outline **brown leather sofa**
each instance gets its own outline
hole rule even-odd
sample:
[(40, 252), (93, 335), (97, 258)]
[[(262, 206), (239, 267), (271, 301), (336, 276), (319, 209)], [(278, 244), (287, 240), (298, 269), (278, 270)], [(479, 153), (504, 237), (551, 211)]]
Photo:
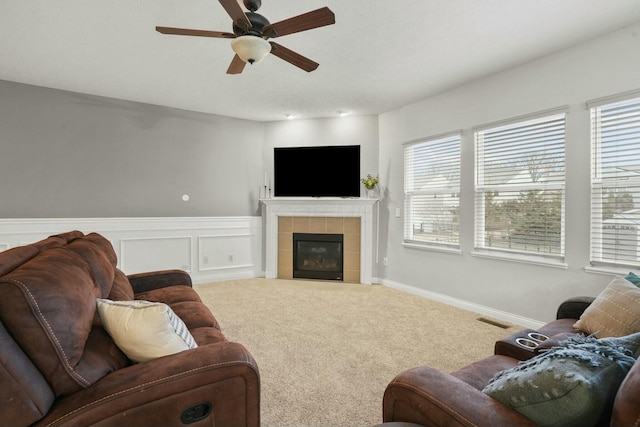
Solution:
[[(478, 427), (532, 427), (538, 425), (482, 391), (498, 372), (515, 367), (520, 362), (531, 358), (541, 350), (561, 341), (563, 337), (574, 335), (579, 332), (572, 327), (594, 298), (580, 297), (563, 302), (558, 309), (557, 319), (545, 325), (537, 331), (523, 330), (495, 343), (495, 354), (448, 374), (429, 367), (416, 367), (401, 373), (387, 385), (383, 399), (383, 422), (409, 422), (431, 427), (451, 427), (455, 426)], [(617, 391), (612, 411), (597, 421), (596, 426), (629, 427), (640, 427), (640, 362), (636, 361)], [(520, 338), (528, 338), (534, 331), (553, 338), (533, 348), (526, 349), (514, 341)]]
[[(183, 271), (175, 270), (138, 274), (127, 276), (117, 268), (117, 257), (110, 242), (100, 235), (71, 231), (31, 244), (0, 252), (0, 426), (137, 426), (260, 426), (260, 378), (256, 362), (242, 345), (227, 341), (211, 312), (202, 302), (191, 286), (190, 276)], [(145, 300), (166, 303), (189, 330), (198, 347), (139, 363), (130, 361), (104, 329), (96, 310), (97, 298), (116, 300)]]

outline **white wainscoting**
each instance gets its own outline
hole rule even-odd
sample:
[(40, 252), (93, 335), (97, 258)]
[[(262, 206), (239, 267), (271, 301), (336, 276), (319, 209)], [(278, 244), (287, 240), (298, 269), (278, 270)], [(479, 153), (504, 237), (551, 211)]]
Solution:
[(118, 256), (118, 266), (127, 274), (166, 269), (182, 269), (188, 271), (196, 284), (211, 282), (264, 276), (263, 256), (262, 217), (185, 217), (173, 218), (134, 218), (0, 219), (0, 251), (37, 241), (58, 233), (74, 230), (79, 230), (85, 233), (96, 232), (110, 240)]

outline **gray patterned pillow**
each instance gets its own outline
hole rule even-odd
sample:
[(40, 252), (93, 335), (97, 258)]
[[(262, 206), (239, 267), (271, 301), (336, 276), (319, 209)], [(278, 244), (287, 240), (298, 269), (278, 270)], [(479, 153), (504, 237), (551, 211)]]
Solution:
[(543, 427), (587, 427), (595, 425), (601, 417), (609, 417), (617, 390), (632, 366), (640, 350), (640, 332), (626, 337), (598, 339), (592, 337), (576, 336), (563, 341), (561, 345), (526, 361), (521, 362), (513, 368), (498, 373), (483, 390), (486, 394), (517, 411)]

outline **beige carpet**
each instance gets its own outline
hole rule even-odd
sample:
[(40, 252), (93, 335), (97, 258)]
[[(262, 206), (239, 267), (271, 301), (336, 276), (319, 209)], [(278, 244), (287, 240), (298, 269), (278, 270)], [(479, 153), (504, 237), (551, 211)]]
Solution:
[(492, 354), (495, 341), (521, 328), (504, 329), (478, 321), (479, 315), (379, 285), (366, 285), (316, 281), (249, 279), (200, 285), (194, 287), (215, 315), (228, 339), (242, 343), (256, 359), (261, 372), (261, 418), (263, 427), (293, 426), (297, 427), (368, 426), (382, 422), (382, 398), (385, 387), (398, 373), (413, 366), (426, 365), (448, 372)]

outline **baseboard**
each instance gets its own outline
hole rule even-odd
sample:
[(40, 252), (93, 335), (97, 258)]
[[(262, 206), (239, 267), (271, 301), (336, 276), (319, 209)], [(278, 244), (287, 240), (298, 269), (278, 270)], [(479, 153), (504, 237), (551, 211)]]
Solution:
[(373, 282), (401, 291), (453, 306), (498, 320), (521, 326), (526, 328), (535, 329), (542, 327), (545, 323), (532, 319), (488, 307), (445, 295), (438, 293), (429, 291), (412, 286), (384, 279), (376, 278)]
[(225, 274), (207, 275), (203, 275), (196, 277), (192, 276), (192, 282), (195, 288), (200, 285), (204, 285), (210, 283), (226, 281), (238, 280), (249, 279), (260, 277), (264, 277), (265, 274), (257, 275), (253, 272), (250, 271), (246, 272), (233, 272)]

